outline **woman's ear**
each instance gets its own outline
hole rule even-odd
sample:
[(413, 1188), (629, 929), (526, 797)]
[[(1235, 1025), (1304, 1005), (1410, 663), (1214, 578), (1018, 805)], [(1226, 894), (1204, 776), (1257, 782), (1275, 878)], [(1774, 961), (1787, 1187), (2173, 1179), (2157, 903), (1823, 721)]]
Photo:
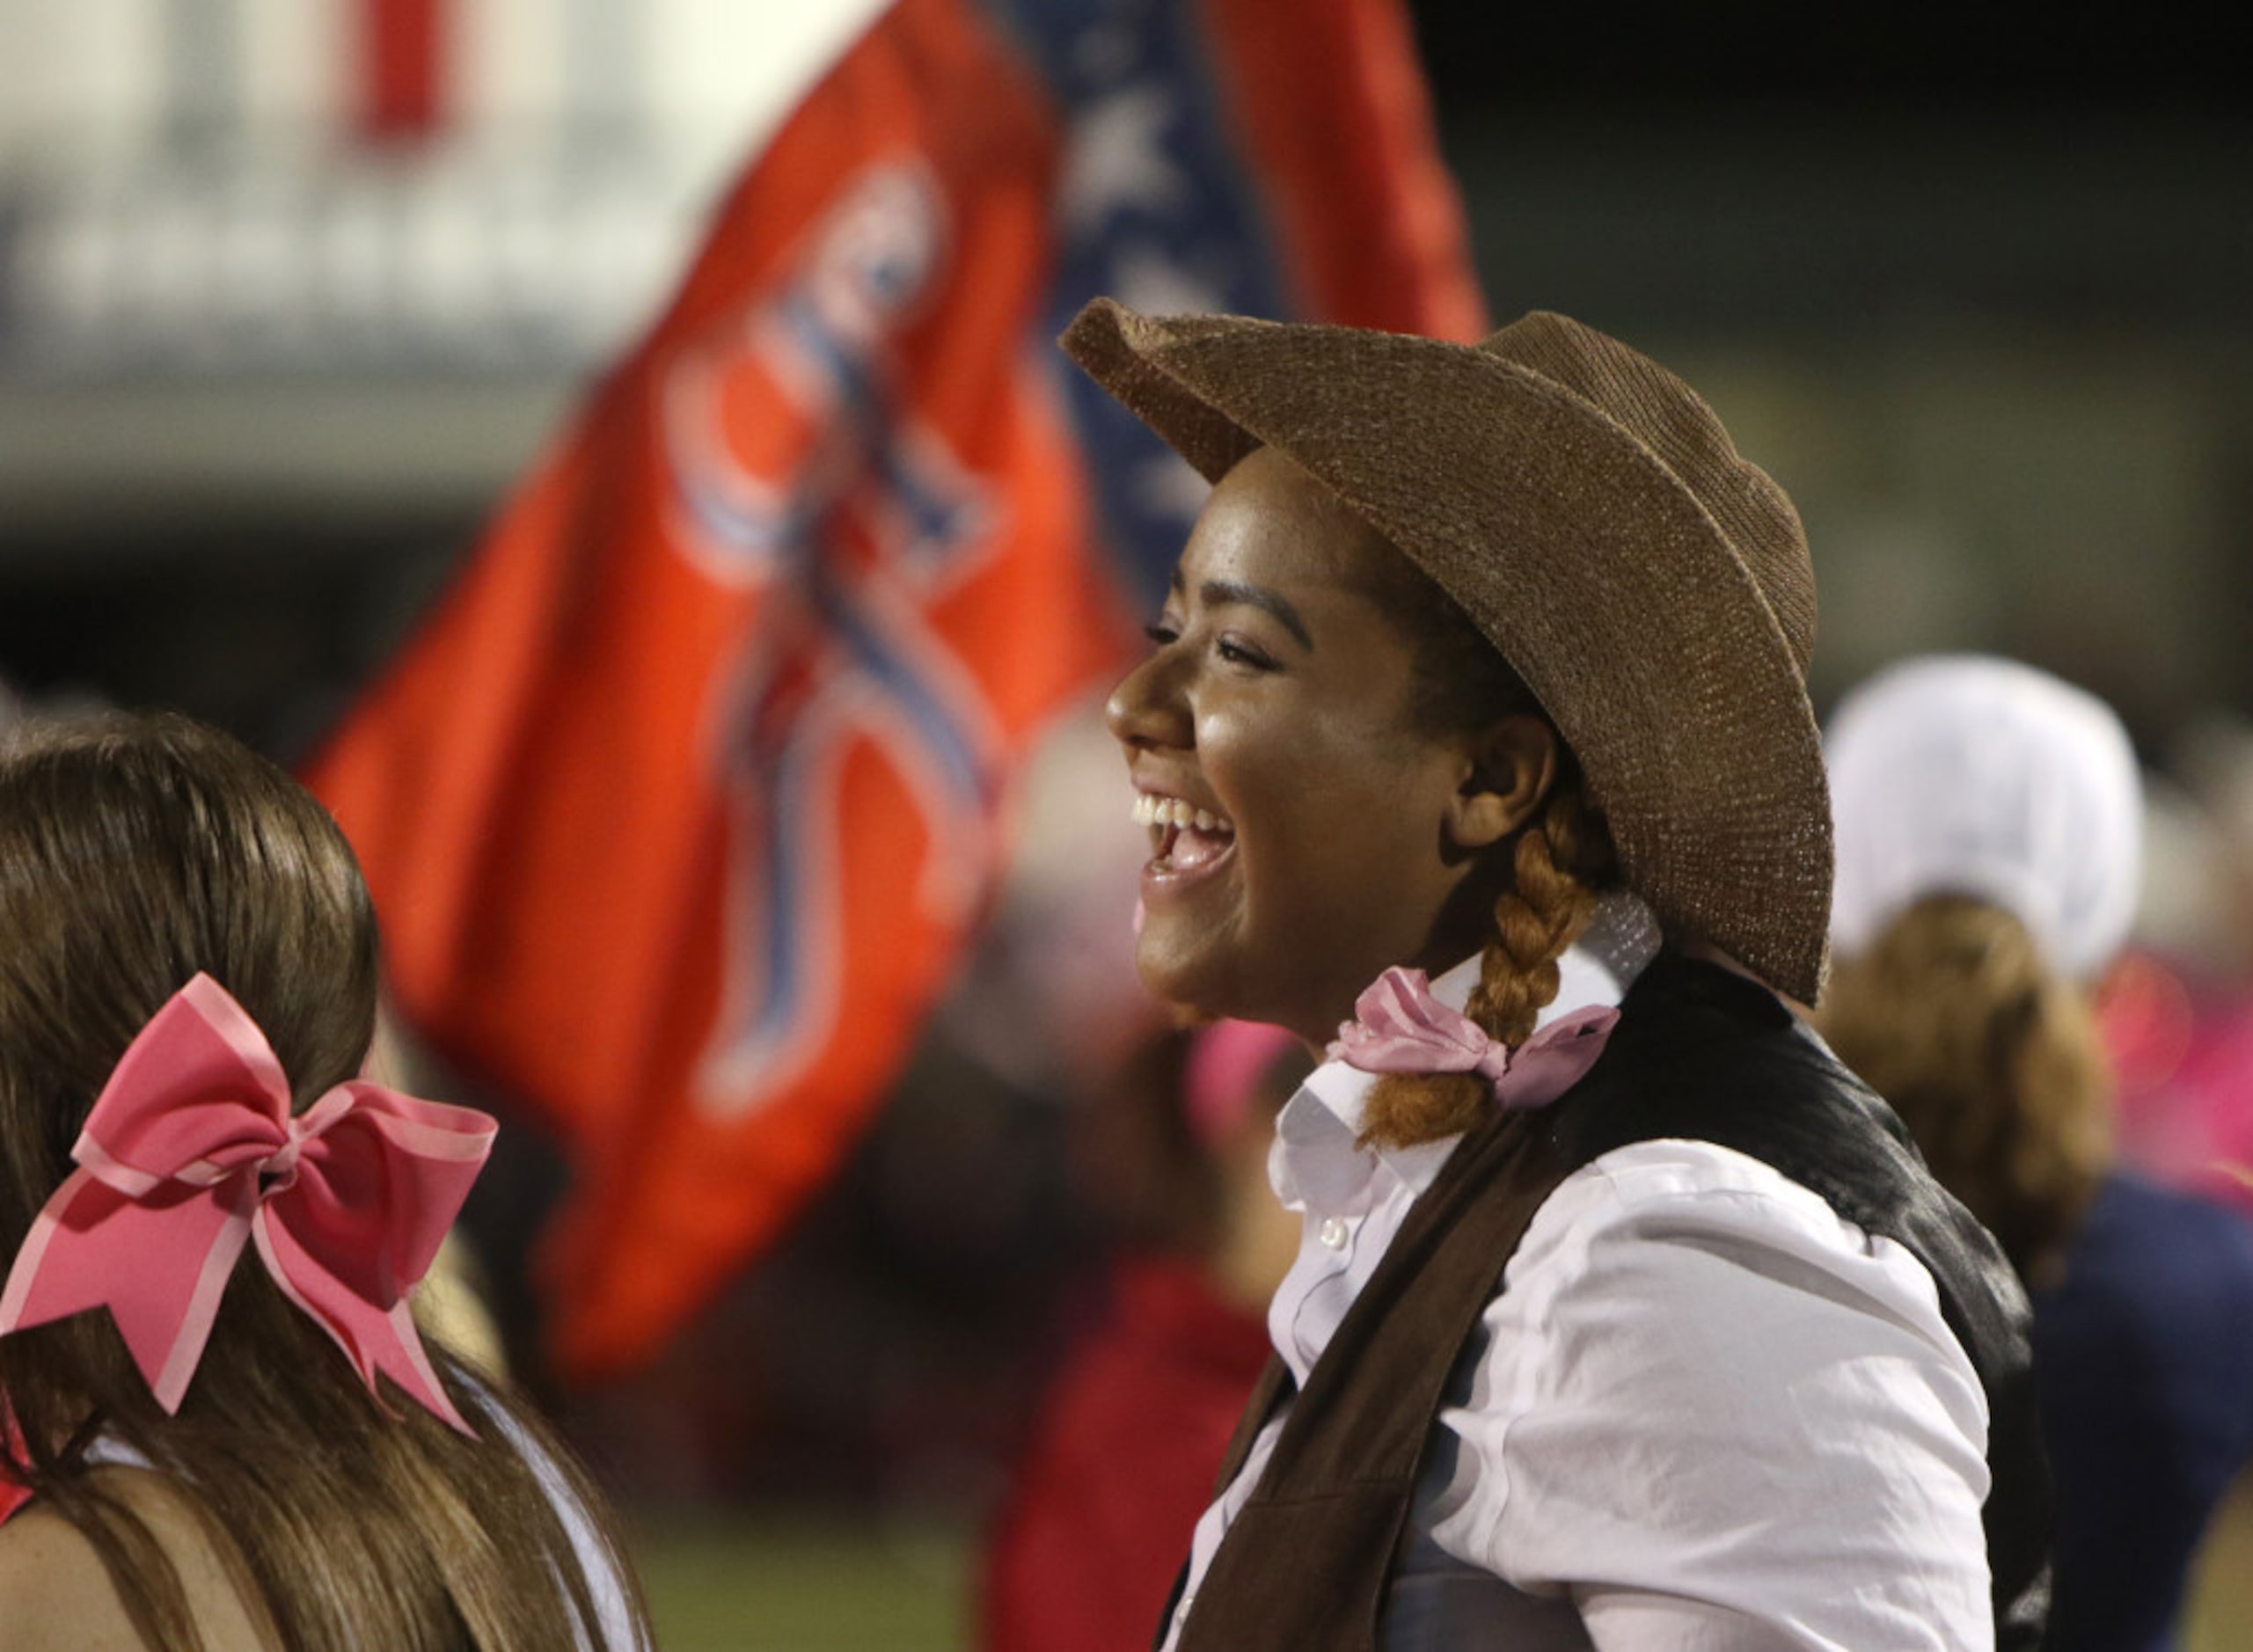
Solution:
[(1532, 713), (1517, 713), (1499, 720), (1467, 737), (1467, 776), (1451, 801), (1447, 822), (1450, 842), (1458, 848), (1476, 852), (1513, 834), (1536, 815), (1554, 786), (1558, 766), (1558, 736), (1545, 719)]

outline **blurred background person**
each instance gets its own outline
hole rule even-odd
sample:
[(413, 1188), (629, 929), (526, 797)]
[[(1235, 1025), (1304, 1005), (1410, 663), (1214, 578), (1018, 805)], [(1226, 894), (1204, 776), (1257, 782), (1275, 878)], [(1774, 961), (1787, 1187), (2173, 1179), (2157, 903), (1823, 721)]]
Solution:
[(1825, 735), (1837, 822), (1836, 964), (1818, 1020), (1839, 1055), (1896, 1107), (1940, 1178), (1994, 1232), (2034, 1294), (2036, 1352), (2044, 1430), (2059, 1481), (2053, 1648), (2141, 1651), (2171, 1646), (2194, 1556), (2218, 1503), (2253, 1460), (2253, 1225), (2221, 1205), (2157, 1185), (2119, 1166), (2112, 1152), (2112, 1078), (2091, 997), (2127, 939), (2139, 891), (2142, 806), (2134, 753), (2118, 719), (2096, 698), (2035, 669), (1999, 658), (1942, 655), (1893, 666), (1843, 698)]
[(1085, 1122), (1077, 1178), (1123, 1249), (1110, 1272), (1108, 1311), (1066, 1356), (1045, 1396), (985, 1557), (982, 1644), (991, 1652), (1140, 1652), (1148, 1646), (1245, 1403), (1269, 1355), (1266, 1306), (1297, 1255), (1300, 1221), (1275, 1198), (1267, 1171), (1275, 1115), (1314, 1064), (1298, 1038), (1278, 1027), (1225, 1020), (1146, 1043)]
[(2241, 716), (2215, 711), (2201, 717), (2170, 743), (2174, 777), (2147, 785), (2146, 873), (2133, 945), (2107, 979), (2100, 1018), (2119, 1076), (2119, 1145), (2125, 1157), (2162, 1182), (2191, 1189), (2253, 1216), (2253, 733)]

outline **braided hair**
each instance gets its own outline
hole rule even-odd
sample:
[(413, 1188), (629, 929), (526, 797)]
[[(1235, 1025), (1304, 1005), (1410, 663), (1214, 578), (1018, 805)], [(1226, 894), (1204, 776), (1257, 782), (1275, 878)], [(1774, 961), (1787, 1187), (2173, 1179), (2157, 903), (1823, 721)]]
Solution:
[[(1511, 879), (1495, 901), (1481, 959), (1481, 976), (1465, 1012), (1491, 1037), (1515, 1049), (1532, 1034), (1539, 1014), (1560, 990), (1559, 959), (1587, 927), (1601, 892), (1619, 881), (1616, 858), (1608, 828), (1590, 796), (1577, 761), (1560, 738), (1558, 771), (1539, 815), (1519, 830), (1509, 849)], [(1380, 574), (1367, 593), (1415, 646), (1417, 676), (1409, 713), (1420, 733), (1444, 734), (1477, 727), (1517, 713), (1547, 717), (1525, 683), (1456, 603), (1403, 555), (1385, 559)], [(1373, 1086), (1365, 1102), (1363, 1143), (1396, 1149), (1460, 1133), (1476, 1121), (1489, 1100), (1489, 1085), (1475, 1073), (1386, 1074)]]

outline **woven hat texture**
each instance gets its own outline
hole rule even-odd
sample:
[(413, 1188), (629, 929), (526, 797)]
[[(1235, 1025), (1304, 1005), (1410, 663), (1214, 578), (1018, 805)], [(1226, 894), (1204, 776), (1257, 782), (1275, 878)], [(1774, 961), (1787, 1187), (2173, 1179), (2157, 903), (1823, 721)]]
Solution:
[(1803, 683), (1816, 616), (1812, 570), (1797, 516), (1779, 486), (1737, 453), (1714, 413), (1679, 378), (1618, 341), (1563, 317), (1535, 311), (1474, 347), (1355, 329), (1213, 316), (1152, 318), (1101, 298), (1082, 310), (1061, 339), (1067, 354), (1211, 481), (1258, 446), (1273, 446), (1331, 489), (1448, 592), (1525, 681), (1579, 758), (1593, 799), (1607, 817), (1626, 881), (1669, 925), (1708, 938), (1787, 994), (1812, 1002), (1825, 969), (1832, 871), (1831, 821), (1818, 734)]
[(2117, 714), (2095, 697), (2035, 668), (1990, 655), (1936, 655), (1905, 662), (1880, 673), (1844, 698), (1832, 716), (1826, 741), (1838, 830), (1838, 874), (1832, 932), (1840, 953), (1849, 957), (1871, 944), (1902, 910), (1929, 895), (1964, 895), (2001, 905), (2024, 923), (2054, 967), (2076, 978), (2091, 979), (2110, 963), (2127, 939), (2136, 912), (2141, 874), (2142, 788), (2132, 743)]

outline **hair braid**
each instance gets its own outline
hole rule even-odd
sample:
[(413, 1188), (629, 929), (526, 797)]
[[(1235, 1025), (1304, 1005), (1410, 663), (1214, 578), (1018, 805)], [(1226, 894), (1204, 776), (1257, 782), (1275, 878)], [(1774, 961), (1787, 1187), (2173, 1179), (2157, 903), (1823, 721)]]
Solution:
[[(1575, 772), (1560, 777), (1537, 823), (1520, 832), (1513, 852), (1514, 884), (1495, 903), (1495, 926), (1482, 951), (1481, 980), (1466, 1005), (1466, 1014), (1493, 1038), (1516, 1049), (1532, 1034), (1540, 1010), (1554, 999), (1560, 986), (1558, 961), (1591, 920), (1600, 890), (1616, 877), (1616, 864), (1608, 831)], [(1396, 1149), (1460, 1133), (1476, 1122), (1488, 1104), (1491, 1087), (1476, 1073), (1386, 1074), (1373, 1086), (1366, 1101), (1362, 1142)]]

